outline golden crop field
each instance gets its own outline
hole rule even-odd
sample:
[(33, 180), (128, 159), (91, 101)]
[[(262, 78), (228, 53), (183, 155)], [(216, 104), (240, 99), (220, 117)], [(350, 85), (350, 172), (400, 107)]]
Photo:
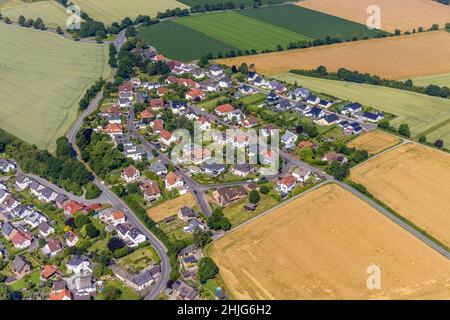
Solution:
[(298, 2), (297, 5), (314, 10), (319, 11), (350, 20), (364, 24), (366, 24), (370, 14), (366, 12), (370, 6), (375, 5), (380, 8), (381, 18), (381, 29), (387, 31), (393, 32), (396, 28), (404, 31), (411, 31), (421, 26), (428, 30), (434, 23), (440, 24), (442, 26), (449, 21), (450, 13), (450, 7), (440, 4), (435, 1), (425, 0), (409, 0), (405, 1), (387, 0), (347, 0), (343, 1), (335, 0), (308, 0)]
[(191, 192), (185, 194), (174, 199), (169, 200), (147, 210), (148, 216), (156, 222), (161, 221), (170, 216), (178, 214), (179, 210), (184, 206), (194, 207), (197, 204)]
[[(412, 299), (416, 298), (431, 299), (450, 298), (450, 261), (439, 254), (357, 197), (335, 184), (329, 184), (295, 199), (284, 206), (246, 225), (231, 232), (218, 240), (209, 248), (209, 252), (220, 268), (220, 274), (234, 298), (239, 299)], [(377, 265), (381, 270), (381, 290), (371, 290), (367, 288), (368, 266)]]
[(401, 142), (401, 139), (393, 135), (380, 131), (371, 131), (361, 135), (350, 141), (347, 147), (355, 148), (366, 151), (370, 154), (374, 155)]
[(450, 54), (450, 32), (438, 31), (406, 36), (350, 42), (333, 45), (316, 47), (305, 49), (298, 49), (251, 56), (245, 56), (216, 60), (219, 62), (230, 66), (239, 65), (244, 62), (249, 65), (254, 64), (258, 72), (269, 75), (275, 75), (295, 69), (314, 69), (321, 65), (326, 66), (329, 71), (336, 71), (341, 67), (368, 73), (390, 79), (403, 79), (450, 72), (450, 59), (446, 59)]
[(415, 143), (411, 143), (396, 148), (357, 167), (351, 173), (351, 179), (364, 185), (373, 195), (410, 221), (423, 229), (446, 245), (450, 247), (450, 155)]

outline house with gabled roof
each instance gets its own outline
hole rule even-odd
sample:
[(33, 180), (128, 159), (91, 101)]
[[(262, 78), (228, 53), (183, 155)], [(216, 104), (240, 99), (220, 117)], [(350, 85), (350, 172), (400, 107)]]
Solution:
[(165, 180), (165, 185), (166, 189), (170, 191), (174, 189), (182, 188), (184, 186), (184, 182), (182, 178), (173, 172), (169, 172)]
[(137, 168), (132, 165), (131, 165), (126, 168), (123, 171), (121, 175), (122, 179), (123, 179), (128, 183), (138, 180), (140, 177), (140, 172)]
[(283, 194), (287, 194), (291, 192), (296, 186), (296, 178), (292, 175), (288, 174), (278, 181), (277, 180), (277, 185), (276, 187), (277, 191)]
[(26, 258), (20, 255), (16, 255), (12, 264), (11, 268), (16, 278), (19, 279), (30, 273), (31, 269), (31, 265), (26, 259)]

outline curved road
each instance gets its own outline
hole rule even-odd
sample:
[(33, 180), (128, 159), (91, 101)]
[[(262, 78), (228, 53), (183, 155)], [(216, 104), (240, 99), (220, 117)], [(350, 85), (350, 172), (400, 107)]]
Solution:
[[(123, 211), (127, 218), (140, 232), (146, 236), (148, 240), (157, 252), (161, 260), (160, 264), (161, 270), (158, 281), (144, 299), (147, 300), (153, 300), (165, 289), (170, 275), (171, 269), (169, 259), (167, 255), (167, 250), (162, 242), (154, 236), (127, 205), (115, 194), (93, 173), (94, 179), (93, 183), (102, 191), (103, 198), (120, 210)], [(82, 112), (82, 113), (69, 130), (66, 135), (66, 136), (76, 151), (78, 159), (85, 164), (88, 169), (89, 169), (88, 165), (82, 160), (78, 149), (76, 146), (76, 135), (82, 126), (85, 118), (97, 109), (103, 97), (103, 89), (97, 95), (91, 102), (87, 109)], [(119, 33), (115, 43), (118, 52), (126, 40), (125, 35), (125, 29)], [(110, 82), (114, 78), (115, 70), (107, 81)]]

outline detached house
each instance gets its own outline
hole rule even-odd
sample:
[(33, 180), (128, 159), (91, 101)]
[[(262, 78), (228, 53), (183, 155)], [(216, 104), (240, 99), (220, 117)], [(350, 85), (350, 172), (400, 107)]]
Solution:
[(206, 97), (206, 95), (204, 92), (199, 89), (195, 89), (191, 91), (190, 90), (187, 94), (186, 92), (185, 98), (188, 100), (195, 101), (200, 101)]
[(307, 169), (302, 167), (298, 167), (297, 169), (296, 167), (292, 173), (292, 176), (297, 179), (297, 181), (304, 183), (309, 179), (311, 175), (311, 171)]
[(30, 186), (33, 181), (27, 176), (23, 174), (19, 173), (16, 177), (16, 182), (15, 184), (17, 188), (21, 191), (22, 191), (26, 189)]
[(128, 223), (124, 224), (121, 224), (117, 225), (116, 229), (119, 237), (120, 238), (130, 247), (137, 247), (138, 245), (146, 240), (145, 236), (138, 231), (135, 227)]
[(285, 146), (289, 148), (291, 146), (295, 143), (298, 137), (297, 135), (289, 131), (285, 131), (287, 132), (281, 137), (281, 141)]
[(170, 132), (166, 130), (162, 130), (160, 133), (159, 141), (163, 144), (167, 146), (169, 146), (176, 141), (175, 137)]
[(213, 199), (217, 202), (220, 206), (225, 207), (229, 205), (234, 202), (244, 198), (247, 194), (246, 189), (242, 186), (238, 186), (240, 187), (233, 188), (229, 187), (225, 187), (215, 190), (212, 194)]
[(361, 112), (362, 110), (362, 106), (360, 103), (356, 102), (357, 103), (352, 103), (348, 105), (345, 106), (341, 112), (341, 114), (348, 115), (352, 115), (358, 112)]
[(184, 186), (184, 182), (183, 179), (173, 172), (169, 172), (165, 180), (165, 186), (167, 190), (171, 191), (174, 189), (182, 188)]
[(361, 117), (364, 121), (373, 122), (378, 122), (383, 119), (384, 119), (384, 114), (381, 112), (376, 113), (372, 112), (364, 112)]
[(23, 278), (26, 275), (31, 272), (31, 266), (29, 262), (27, 261), (25, 257), (18, 255), (16, 255), (11, 267), (14, 274), (17, 279)]
[(221, 117), (226, 116), (234, 110), (234, 107), (230, 104), (222, 104), (224, 105), (220, 105), (215, 108), (215, 113), (219, 116)]
[(80, 211), (83, 210), (85, 206), (84, 205), (73, 200), (66, 200), (68, 201), (64, 202), (63, 207), (64, 213), (67, 215), (74, 215)]
[(42, 249), (42, 252), (47, 255), (51, 258), (55, 256), (63, 250), (63, 248), (60, 241), (57, 239), (50, 239), (47, 243)]
[(4, 172), (2, 173), (7, 173), (15, 171), (16, 167), (16, 165), (5, 159), (1, 158), (0, 159), (0, 171)]
[(122, 172), (121, 177), (128, 183), (138, 180), (140, 177), (140, 172), (137, 168), (132, 165), (130, 165)]
[(145, 200), (149, 202), (155, 201), (157, 200), (162, 196), (160, 188), (158, 183), (157, 183), (153, 181), (147, 180), (141, 184), (140, 188), (143, 193), (144, 197)]
[(204, 116), (202, 115), (198, 120), (198, 124), (200, 129), (203, 130), (210, 130), (211, 128), (211, 124), (208, 119)]
[(278, 181), (277, 183), (276, 190), (283, 194), (287, 194), (289, 193), (295, 188), (296, 184), (296, 179), (295, 177), (291, 175), (287, 175)]
[(321, 160), (326, 162), (330, 164), (334, 162), (346, 163), (348, 160), (344, 155), (336, 153), (337, 152), (327, 152)]
[(313, 105), (318, 105), (320, 101), (320, 98), (316, 96), (312, 95), (310, 95), (307, 99), (307, 103)]
[(55, 232), (55, 229), (46, 222), (41, 222), (38, 226), (38, 230), (40, 235), (45, 238), (49, 236)]
[(218, 76), (222, 75), (224, 71), (223, 68), (217, 65), (212, 65), (209, 70), (211, 75), (214, 76)]
[(66, 244), (68, 247), (72, 247), (75, 246), (78, 241), (78, 236), (72, 231), (67, 231), (65, 234)]
[(331, 114), (327, 115), (320, 119), (316, 121), (317, 124), (323, 126), (328, 126), (339, 122), (339, 117), (334, 113)]

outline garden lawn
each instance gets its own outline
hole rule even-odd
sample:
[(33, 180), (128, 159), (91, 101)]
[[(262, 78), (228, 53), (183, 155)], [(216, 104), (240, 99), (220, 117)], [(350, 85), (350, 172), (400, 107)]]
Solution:
[(238, 100), (239, 101), (240, 101), (247, 105), (251, 105), (258, 104), (266, 99), (266, 94), (262, 92), (259, 92), (254, 94), (246, 96)]
[[(135, 291), (128, 287), (120, 281), (118, 280), (109, 280), (111, 281), (107, 281), (104, 288), (109, 287), (114, 287), (120, 290), (121, 291), (121, 295), (118, 300), (140, 300), (140, 297)], [(101, 292), (97, 297), (98, 300), (105, 300)]]
[(194, 30), (173, 21), (163, 21), (163, 22), (147, 27), (140, 28), (136, 37), (146, 40), (160, 52), (169, 58), (185, 61), (191, 61), (196, 59), (209, 53), (226, 52), (232, 50), (237, 50), (237, 48), (213, 38), (199, 31)]
[(27, 287), (28, 286), (28, 281), (34, 283), (36, 285), (40, 283), (40, 270), (36, 270), (34, 271), (28, 275), (20, 279), (14, 283), (10, 286), (12, 290), (16, 291), (20, 291), (22, 289)]
[(286, 46), (291, 42), (297, 42), (303, 40), (310, 40), (312, 39), (301, 34), (284, 29), (243, 15), (235, 12), (222, 12), (186, 17), (178, 19), (175, 21), (185, 26), (203, 33), (211, 37), (229, 44), (240, 49), (248, 50), (252, 49), (259, 50), (270, 49), (274, 50), (279, 45)]
[(75, 42), (54, 34), (0, 23), (0, 42), (2, 46), (0, 53), (0, 99), (1, 103), (0, 112), (0, 127), (8, 132), (29, 143), (34, 144), (43, 149), (53, 149), (57, 138), (63, 135), (78, 115), (79, 103), (85, 92), (93, 83), (101, 77), (107, 78), (111, 70), (107, 63), (107, 46), (101, 45)]

